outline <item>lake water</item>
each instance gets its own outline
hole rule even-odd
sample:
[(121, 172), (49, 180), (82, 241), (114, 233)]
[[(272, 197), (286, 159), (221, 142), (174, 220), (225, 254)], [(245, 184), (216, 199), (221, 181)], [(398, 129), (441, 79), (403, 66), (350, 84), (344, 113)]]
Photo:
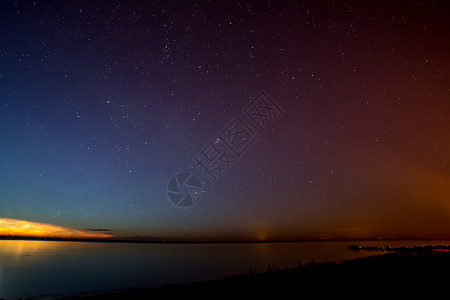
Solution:
[[(368, 251), (351, 251), (346, 247), (353, 242), (321, 242), (234, 244), (144, 244), (46, 241), (22, 241), (0, 240), (0, 297), (11, 299), (30, 297), (57, 296), (88, 292), (99, 292), (124, 288), (151, 287), (172, 283), (185, 283), (193, 281), (214, 279), (246, 272), (250, 268), (261, 270), (267, 269), (270, 265), (289, 266), (294, 264), (329, 260), (338, 261), (384, 253)], [(369, 241), (357, 243), (364, 246), (384, 246), (388, 244), (393, 247), (419, 245), (436, 245), (449, 243), (440, 241)]]

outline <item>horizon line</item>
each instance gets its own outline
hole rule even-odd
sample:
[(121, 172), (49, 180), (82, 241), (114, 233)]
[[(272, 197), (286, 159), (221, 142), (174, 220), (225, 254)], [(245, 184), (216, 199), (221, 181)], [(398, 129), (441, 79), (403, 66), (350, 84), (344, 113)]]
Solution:
[(0, 240), (21, 240), (26, 241), (30, 240), (41, 241), (62, 241), (85, 242), (126, 243), (159, 243), (182, 243), (186, 244), (217, 243), (265, 243), (284, 243), (317, 242), (349, 241), (347, 242), (358, 241), (409, 241), (413, 240), (418, 241), (435, 241), (439, 240), (446, 241), (450, 241), (449, 237), (444, 238), (442, 237), (373, 237), (348, 238), (344, 237), (334, 238), (309, 238), (287, 239), (274, 239), (268, 240), (246, 239), (199, 239), (177, 238), (173, 238), (127, 237), (96, 238), (68, 237), (49, 237), (26, 236), (4, 235), (0, 235)]

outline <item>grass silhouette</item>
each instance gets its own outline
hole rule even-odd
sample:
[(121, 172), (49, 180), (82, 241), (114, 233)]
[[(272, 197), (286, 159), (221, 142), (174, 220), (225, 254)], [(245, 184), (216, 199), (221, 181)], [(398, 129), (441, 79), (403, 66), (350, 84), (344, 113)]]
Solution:
[(234, 297), (248, 295), (252, 298), (273, 295), (283, 296), (309, 294), (320, 297), (325, 296), (376, 295), (383, 297), (396, 294), (403, 299), (408, 295), (417, 296), (417, 291), (446, 291), (450, 277), (450, 251), (422, 251), (413, 251), (393, 252), (341, 262), (330, 261), (318, 263), (301, 264), (294, 261), (288, 264), (268, 265), (266, 269), (259, 271), (255, 268), (249, 268), (246, 272), (222, 279), (188, 284), (179, 284), (165, 285), (158, 288), (122, 290), (105, 294), (81, 297), (74, 296), (61, 298), (65, 300), (148, 299), (162, 297), (180, 297), (211, 298), (216, 296), (220, 298), (227, 297)]

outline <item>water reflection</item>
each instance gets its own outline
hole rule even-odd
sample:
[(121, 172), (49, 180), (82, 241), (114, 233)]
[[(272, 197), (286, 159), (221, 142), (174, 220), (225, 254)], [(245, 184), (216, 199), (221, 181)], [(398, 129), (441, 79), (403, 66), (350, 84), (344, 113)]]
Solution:
[(46, 255), (53, 254), (59, 251), (64, 251), (66, 243), (57, 242), (49, 241), (32, 241), (10, 240), (0, 241), (0, 261), (2, 265), (15, 265), (19, 264), (22, 259), (39, 256), (40, 259)]
[[(250, 268), (258, 270), (265, 269), (270, 266), (283, 266), (314, 261), (340, 260), (373, 255), (371, 251), (347, 251), (348, 242), (274, 243), (240, 244), (142, 244), (42, 241), (0, 241), (0, 296), (6, 299), (32, 297), (43, 295), (64, 295), (74, 293), (104, 291), (129, 287), (151, 287), (171, 283), (183, 283), (191, 281), (213, 279), (245, 272)], [(384, 244), (371, 242), (364, 245), (386, 246)], [(389, 244), (394, 247), (408, 244), (403, 242)], [(419, 245), (431, 242), (415, 242), (410, 245)], [(436, 245), (444, 242), (435, 242)]]

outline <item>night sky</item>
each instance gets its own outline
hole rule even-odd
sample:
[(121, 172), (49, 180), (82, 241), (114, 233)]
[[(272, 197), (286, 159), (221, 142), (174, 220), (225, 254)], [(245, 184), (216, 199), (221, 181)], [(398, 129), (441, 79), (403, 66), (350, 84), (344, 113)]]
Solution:
[[(446, 1), (261, 1), (37, 1), (2, 1), (0, 5), (0, 225), (0, 234), (15, 234), (25, 227), (47, 224), (72, 232), (119, 237), (145, 237), (167, 239), (277, 239), (359, 237), (415, 237), (450, 238), (450, 4)], [(191, 195), (191, 202), (179, 202), (172, 200), (180, 195)], [(190, 181), (175, 190), (189, 176)], [(55, 235), (52, 230), (42, 235)]]

